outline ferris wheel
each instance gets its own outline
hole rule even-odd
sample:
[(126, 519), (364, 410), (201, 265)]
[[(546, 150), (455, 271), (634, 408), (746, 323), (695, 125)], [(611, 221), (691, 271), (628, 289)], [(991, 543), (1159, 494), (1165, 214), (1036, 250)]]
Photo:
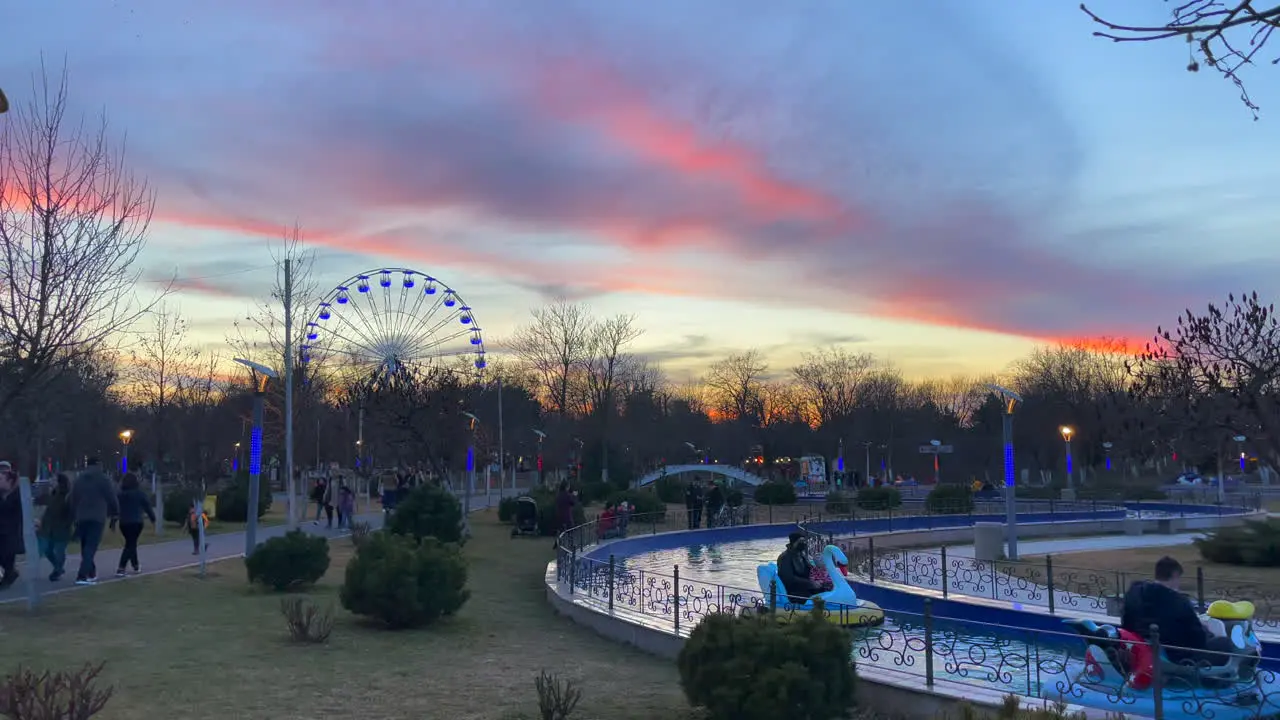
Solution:
[(395, 377), (419, 367), (465, 361), (478, 371), (486, 366), (482, 332), (471, 309), (455, 290), (432, 276), (408, 268), (381, 268), (357, 274), (339, 284), (324, 296), (306, 326), (306, 342), (300, 346), (299, 360), (304, 363), (320, 363), (331, 371), (376, 381)]

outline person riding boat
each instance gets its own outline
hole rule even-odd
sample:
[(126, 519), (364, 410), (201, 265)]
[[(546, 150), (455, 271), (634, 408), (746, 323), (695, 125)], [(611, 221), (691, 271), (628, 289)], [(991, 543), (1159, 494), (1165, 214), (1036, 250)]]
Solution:
[(813, 569), (813, 565), (807, 554), (807, 546), (805, 534), (797, 531), (790, 534), (786, 548), (777, 559), (778, 577), (786, 591), (791, 602), (797, 604), (802, 604), (814, 595), (832, 589), (829, 585), (820, 584), (812, 580), (810, 576)]
[(1125, 595), (1121, 627), (1149, 641), (1151, 625), (1155, 625), (1159, 631), (1160, 644), (1170, 661), (1177, 663), (1207, 663), (1211, 665), (1222, 665), (1236, 648), (1230, 638), (1213, 636), (1208, 633), (1190, 599), (1178, 590), (1183, 573), (1182, 565), (1174, 558), (1166, 556), (1156, 562), (1154, 580), (1135, 581)]

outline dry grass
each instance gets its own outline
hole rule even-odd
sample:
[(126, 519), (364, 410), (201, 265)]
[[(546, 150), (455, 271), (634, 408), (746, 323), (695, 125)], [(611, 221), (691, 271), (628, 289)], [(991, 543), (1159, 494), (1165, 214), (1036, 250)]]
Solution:
[[(535, 678), (543, 668), (577, 682), (585, 694), (575, 718), (693, 718), (683, 700), (674, 663), (645, 655), (601, 638), (553, 614), (545, 600), (541, 576), (553, 553), (549, 539), (512, 539), (491, 512), (473, 521), (475, 539), (465, 548), (472, 565), (472, 598), (457, 617), (425, 630), (395, 633), (366, 627), (342, 610), (328, 645), (300, 646), (289, 642), (276, 595), (249, 589), (240, 562), (230, 561), (212, 566), (215, 576), (203, 581), (183, 571), (54, 596), (34, 617), (15, 604), (0, 606), (1, 670), (11, 670), (17, 659), (37, 668), (62, 668), (106, 660), (105, 679), (118, 688), (101, 719), (146, 717), (158, 713), (178, 713), (188, 720), (242, 718), (509, 718), (536, 713)], [(333, 567), (311, 596), (321, 604), (336, 601), (337, 589), (352, 549), (349, 539), (332, 543)]]
[[(1203, 568), (1206, 588), (1253, 586), (1274, 594), (1280, 594), (1280, 568), (1234, 566), (1207, 562), (1203, 560), (1197, 548), (1189, 543), (1174, 545), (1091, 551), (1054, 555), (1055, 568), (1101, 568), (1106, 573), (1119, 573), (1131, 581), (1151, 577), (1156, 563), (1161, 557), (1170, 556), (1182, 563), (1185, 574), (1183, 583), (1187, 591), (1194, 590), (1197, 568)], [(1043, 562), (1043, 556), (1027, 558), (1033, 562)]]

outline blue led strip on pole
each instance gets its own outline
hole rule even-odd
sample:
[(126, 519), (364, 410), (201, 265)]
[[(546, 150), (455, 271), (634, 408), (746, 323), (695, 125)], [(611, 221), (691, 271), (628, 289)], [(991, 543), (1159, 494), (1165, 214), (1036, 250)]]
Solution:
[(467, 463), (466, 468), (468, 472), (473, 472), (475, 468), (474, 448), (469, 445), (467, 453)]
[(1005, 444), (1004, 457), (1005, 483), (1006, 487), (1013, 487), (1015, 475), (1014, 464), (1014, 448), (1012, 443)]
[(261, 470), (262, 448), (262, 442), (263, 436), (261, 427), (256, 426), (252, 429), (251, 436), (250, 447), (249, 470), (249, 475), (259, 475)]

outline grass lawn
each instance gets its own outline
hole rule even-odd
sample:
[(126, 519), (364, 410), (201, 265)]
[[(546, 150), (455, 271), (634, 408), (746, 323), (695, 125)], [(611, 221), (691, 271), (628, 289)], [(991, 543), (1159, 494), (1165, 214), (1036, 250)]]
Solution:
[(280, 596), (249, 588), (240, 561), (211, 565), (214, 576), (202, 581), (189, 572), (177, 572), (53, 596), (32, 616), (17, 603), (0, 606), (0, 670), (10, 671), (18, 660), (36, 668), (67, 668), (106, 660), (104, 675), (117, 690), (100, 719), (133, 718), (173, 712), (191, 720), (241, 718), (504, 718), (536, 715), (535, 675), (544, 668), (580, 682), (585, 696), (576, 716), (584, 718), (694, 718), (684, 702), (675, 665), (606, 640), (553, 614), (545, 600), (542, 577), (552, 552), (550, 539), (513, 539), (491, 512), (473, 517), (474, 538), (465, 548), (471, 562), (471, 598), (457, 617), (425, 630), (393, 632), (368, 627), (340, 608), (336, 592), (352, 550), (349, 539), (335, 540), (331, 570), (311, 596), (322, 603), (333, 602), (339, 619), (328, 646), (291, 645), (278, 610)]

